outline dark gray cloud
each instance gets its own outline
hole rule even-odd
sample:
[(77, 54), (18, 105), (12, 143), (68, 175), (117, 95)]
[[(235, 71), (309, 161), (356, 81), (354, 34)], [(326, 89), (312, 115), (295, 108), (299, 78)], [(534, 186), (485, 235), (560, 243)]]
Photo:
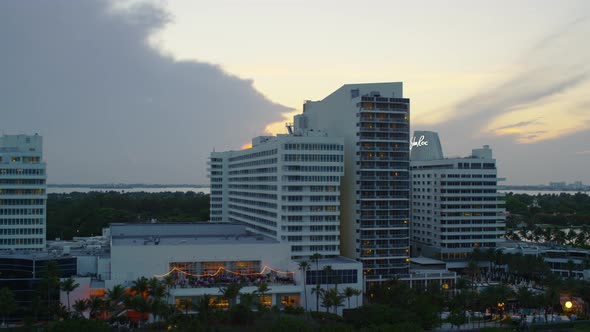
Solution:
[(497, 130), (508, 129), (523, 127), (528, 126), (534, 124), (538, 124), (542, 123), (537, 120), (531, 120), (529, 121), (523, 121), (508, 125), (503, 126), (496, 128)]
[(551, 47), (563, 36), (568, 34), (571, 30), (576, 28), (590, 21), (590, 16), (581, 16), (571, 21), (570, 23), (566, 24), (555, 31), (547, 35), (536, 43), (531, 48), (530, 53), (534, 54), (535, 53), (543, 50), (544, 48)]
[(211, 150), (238, 149), (252, 137), (261, 134), (266, 123), (279, 120), (287, 108), (271, 102), (253, 88), (252, 81), (240, 79), (222, 71), (218, 66), (192, 61), (178, 62), (162, 55), (147, 45), (146, 39), (168, 21), (167, 12), (151, 5), (135, 6), (123, 12), (112, 11), (107, 1), (62, 1), (33, 2), (0, 1), (0, 129), (12, 133), (39, 133), (45, 137), (45, 156), (48, 163), (49, 182), (132, 182), (187, 183), (206, 182), (206, 160)]

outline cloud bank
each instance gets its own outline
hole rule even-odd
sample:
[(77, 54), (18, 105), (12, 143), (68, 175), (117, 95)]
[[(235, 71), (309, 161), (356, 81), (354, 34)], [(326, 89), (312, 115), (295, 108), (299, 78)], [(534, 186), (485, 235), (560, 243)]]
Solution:
[(211, 150), (238, 149), (252, 137), (263, 133), (265, 123), (278, 120), (289, 109), (270, 101), (254, 89), (251, 81), (238, 78), (222, 71), (218, 66), (192, 61), (175, 61), (149, 46), (148, 38), (168, 22), (168, 14), (160, 8), (146, 4), (116, 10), (106, 1), (56, 1), (37, 2), (0, 1), (0, 40), (2, 44), (0, 61), (0, 129), (7, 133), (38, 133), (44, 136), (44, 153), (48, 166), (49, 182), (58, 183), (148, 182), (157, 183), (206, 183), (206, 160)]
[(590, 140), (590, 75), (590, 49), (585, 41), (590, 31), (590, 18), (584, 17), (563, 25), (532, 45), (514, 64), (510, 65), (499, 82), (492, 82), (478, 92), (464, 98), (449, 108), (435, 111), (446, 115), (443, 121), (433, 125), (422, 126), (419, 119), (413, 123), (416, 130), (428, 129), (439, 132), (449, 156), (468, 156), (472, 148), (491, 143), (499, 167), (499, 175), (507, 177), (507, 184), (525, 184), (546, 183), (550, 181), (572, 181), (581, 180), (589, 184), (590, 178), (585, 170), (590, 164), (587, 151)]
[(590, 31), (590, 17), (581, 17), (548, 33), (537, 41), (514, 63), (506, 67), (502, 81), (491, 82), (478, 92), (464, 98), (449, 108), (435, 111), (448, 115), (438, 126), (452, 126), (460, 124), (456, 129), (460, 130), (463, 136), (472, 137), (486, 137), (511, 136), (516, 143), (535, 143), (590, 129), (590, 97), (587, 93), (590, 89), (590, 48), (586, 46), (587, 35)]

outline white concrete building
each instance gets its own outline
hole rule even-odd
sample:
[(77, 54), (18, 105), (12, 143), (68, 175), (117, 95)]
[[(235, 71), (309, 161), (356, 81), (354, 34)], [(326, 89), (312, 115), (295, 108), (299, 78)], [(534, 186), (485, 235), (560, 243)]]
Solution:
[(330, 137), (342, 137), (344, 141), (344, 175), (341, 186), (340, 241), (342, 255), (362, 262), (365, 276), (367, 282), (385, 280), (408, 272), (409, 258), (409, 152), (410, 100), (403, 97), (403, 83), (346, 84), (320, 101), (307, 101), (304, 105), (302, 114), (295, 117), (295, 134), (322, 130)]
[(211, 153), (209, 164), (211, 187), (211, 197), (210, 214), (212, 222), (228, 222), (246, 224), (249, 230), (289, 243), (292, 259), (307, 259), (316, 252), (327, 258), (336, 257), (340, 254), (340, 184), (343, 173), (343, 144), (340, 138), (327, 137), (324, 133), (317, 131), (301, 134), (256, 137), (252, 141), (252, 147), (244, 150)]
[(505, 210), (503, 206), (502, 195), (497, 190), (497, 183), (500, 179), (497, 175), (496, 161), (492, 157), (492, 151), (487, 145), (480, 149), (474, 149), (471, 156), (464, 158), (444, 158), (437, 132), (416, 131), (412, 140), (411, 161), (412, 191), (412, 214), (411, 235), (413, 254), (444, 260), (465, 261), (476, 247), (485, 250), (498, 247), (503, 240), (505, 225)]
[[(322, 288), (335, 287), (334, 282), (338, 280), (340, 292), (347, 287), (362, 289), (362, 273), (361, 264), (344, 258), (323, 259), (318, 262), (320, 271), (307, 271), (306, 287), (303, 282), (303, 271), (299, 270), (298, 264), (290, 259), (291, 251), (290, 246), (267, 236), (252, 233), (242, 225), (227, 223), (189, 223), (185, 224), (113, 224), (106, 234), (109, 245), (93, 253), (98, 259), (93, 262), (85, 252), (69, 253), (78, 256), (78, 273), (80, 277), (75, 279), (81, 286), (70, 294), (70, 302), (91, 296), (103, 296), (105, 291), (117, 285), (131, 286), (133, 281), (139, 278), (163, 278), (172, 274), (175, 285), (170, 292), (169, 302), (178, 304), (185, 298), (195, 303), (206, 294), (213, 297), (216, 306), (223, 307), (228, 305), (219, 288), (236, 282), (242, 285), (241, 294), (252, 294), (264, 280), (270, 289), (260, 299), (264, 305), (282, 308), (289, 306), (300, 306), (315, 309), (315, 294), (312, 299), (311, 288), (318, 282)], [(329, 276), (321, 268), (329, 264), (333, 269)], [(359, 299), (350, 303), (351, 308), (361, 305), (363, 301)], [(61, 299), (64, 304), (67, 300), (66, 293), (62, 293)], [(344, 307), (337, 308), (339, 313), (348, 306), (348, 301)]]
[(45, 248), (46, 230), (46, 165), (42, 158), (42, 137), (38, 135), (1, 135), (0, 140), (0, 250), (32, 250), (37, 251)]

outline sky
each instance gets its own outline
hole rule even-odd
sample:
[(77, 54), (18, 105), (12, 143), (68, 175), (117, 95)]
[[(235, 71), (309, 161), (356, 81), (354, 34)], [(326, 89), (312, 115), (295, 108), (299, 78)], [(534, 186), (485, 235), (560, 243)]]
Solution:
[(439, 131), (446, 156), (465, 156), (485, 143), (493, 147), (500, 175), (506, 178), (505, 184), (538, 184), (553, 181), (590, 181), (590, 42), (590, 1), (334, 1), (256, 0), (176, 1), (136, 0), (114, 3), (104, 0), (78, 2), (58, 0), (49, 2), (0, 1), (0, 130), (6, 133), (38, 133), (43, 135), (50, 183), (207, 183), (206, 163), (209, 152), (241, 148), (257, 135), (285, 133), (284, 124), (301, 111), (303, 100), (320, 100), (346, 83), (404, 81), (404, 96), (411, 99), (411, 129)]

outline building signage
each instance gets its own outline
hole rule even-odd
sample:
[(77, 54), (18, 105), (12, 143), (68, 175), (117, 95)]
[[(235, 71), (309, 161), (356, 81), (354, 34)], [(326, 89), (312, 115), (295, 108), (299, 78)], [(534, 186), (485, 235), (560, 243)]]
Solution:
[(425, 140), (425, 136), (423, 134), (417, 141), (415, 136), (412, 137), (410, 144), (410, 151), (411, 151), (413, 147), (429, 146), (428, 145), (428, 141)]

